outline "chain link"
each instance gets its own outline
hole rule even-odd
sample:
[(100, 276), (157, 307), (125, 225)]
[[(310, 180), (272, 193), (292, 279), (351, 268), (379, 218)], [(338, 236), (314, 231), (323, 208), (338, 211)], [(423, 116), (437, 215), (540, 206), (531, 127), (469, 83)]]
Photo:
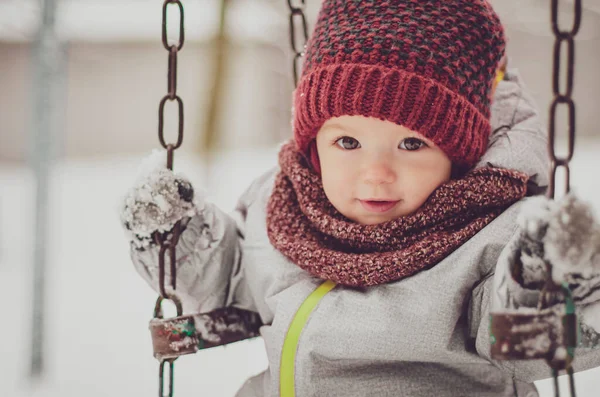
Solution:
[(173, 382), (174, 376), (174, 359), (166, 360), (161, 361), (160, 365), (159, 374), (159, 396), (161, 397), (165, 395), (163, 393), (164, 389), (165, 367), (167, 364), (169, 367), (168, 373), (169, 383), (169, 392), (168, 396), (173, 396), (173, 392), (174, 386)]
[[(570, 171), (569, 162), (573, 159), (576, 128), (576, 108), (572, 96), (574, 76), (575, 54), (575, 44), (574, 39), (579, 30), (581, 23), (582, 0), (574, 0), (574, 19), (571, 30), (561, 30), (559, 26), (559, 0), (552, 0), (551, 7), (551, 14), (552, 28), (555, 38), (553, 56), (553, 91), (554, 97), (550, 107), (549, 124), (549, 151), (551, 162), (550, 181), (547, 196), (553, 200), (555, 196), (556, 174), (558, 167), (565, 167), (566, 194), (570, 192)], [(555, 151), (557, 110), (560, 104), (567, 106), (568, 114), (568, 154), (564, 157), (558, 156)], [(562, 43), (566, 43), (567, 52), (566, 57), (567, 64), (566, 89), (562, 91), (560, 85), (561, 72), (560, 68), (564, 47)]]
[(184, 11), (183, 6), (180, 0), (165, 0), (163, 4), (162, 15), (162, 42), (165, 49), (170, 51), (171, 47), (168, 42), (167, 25), (168, 5), (173, 4), (177, 5), (180, 17), (179, 35), (179, 39), (176, 45), (177, 51), (179, 51), (183, 48), (185, 36), (184, 35)]
[[(292, 70), (294, 81), (294, 86), (297, 87), (300, 69), (299, 66), (301, 59), (304, 55), (309, 36), (307, 19), (305, 13), (305, 6), (306, 8), (305, 0), (300, 0), (301, 4), (296, 4), (294, 0), (287, 0), (290, 11), (289, 23), (290, 29), (290, 42), (292, 51), (294, 56), (292, 62)], [(298, 30), (301, 30), (303, 35), (302, 37), (303, 41), (299, 43), (296, 35)]]
[[(178, 53), (184, 46), (184, 9), (180, 0), (164, 0), (162, 11), (162, 42), (165, 49), (169, 52), (168, 61), (167, 93), (161, 100), (159, 106), (158, 135), (160, 144), (167, 150), (167, 168), (173, 170), (174, 151), (182, 145), (184, 130), (184, 105), (182, 100), (177, 94), (177, 63)], [(154, 318), (163, 318), (161, 305), (164, 300), (170, 300), (175, 304), (178, 316), (182, 316), (182, 304), (175, 294), (176, 286), (176, 247), (181, 230), (180, 224), (178, 221), (171, 231), (162, 234), (157, 232), (153, 236), (156, 244), (160, 247), (158, 259), (159, 263), (159, 285), (160, 295), (155, 303)], [(164, 134), (164, 112), (167, 101), (176, 102), (178, 109), (178, 134), (176, 143), (167, 143)], [(174, 381), (174, 359), (160, 360), (159, 375), (159, 397), (163, 397), (165, 377), (169, 379), (168, 396), (173, 397)], [(179, 12), (179, 37), (177, 43), (170, 45), (167, 30), (167, 23), (169, 4), (175, 5)], [(165, 267), (167, 257), (169, 258), (170, 276), (167, 284)], [(172, 294), (167, 293), (167, 285), (171, 286)], [(168, 371), (164, 368), (168, 365)]]

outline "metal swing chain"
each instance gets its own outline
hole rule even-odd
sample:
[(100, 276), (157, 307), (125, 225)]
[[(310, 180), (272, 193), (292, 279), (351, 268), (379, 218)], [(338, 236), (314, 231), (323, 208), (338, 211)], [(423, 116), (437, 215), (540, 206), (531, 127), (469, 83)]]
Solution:
[[(574, 0), (574, 20), (572, 28), (570, 31), (560, 30), (558, 19), (559, 12), (558, 8), (559, 0), (552, 0), (551, 6), (552, 28), (555, 38), (553, 57), (553, 91), (554, 97), (550, 109), (549, 132), (549, 151), (551, 162), (550, 182), (547, 197), (553, 199), (555, 196), (555, 188), (556, 172), (558, 167), (564, 167), (566, 172), (566, 193), (570, 192), (570, 172), (569, 163), (574, 155), (575, 123), (575, 104), (572, 96), (574, 77), (575, 49), (575, 44), (574, 39), (579, 30), (581, 22), (582, 0)], [(568, 108), (568, 153), (566, 157), (559, 157), (555, 151), (555, 137), (556, 111), (559, 104), (565, 104)], [(560, 82), (560, 67), (562, 55), (563, 41), (567, 43), (567, 64), (566, 91), (561, 91)]]
[[(180, 0), (164, 0), (162, 8), (162, 42), (165, 49), (169, 51), (168, 60), (168, 93), (161, 99), (159, 106), (158, 136), (160, 144), (167, 150), (167, 168), (173, 170), (174, 151), (181, 146), (183, 139), (184, 116), (182, 99), (177, 94), (177, 56), (184, 44), (184, 10)], [(169, 284), (174, 292), (176, 288), (176, 247), (180, 232), (180, 224), (178, 221), (172, 230), (165, 234), (154, 233), (154, 240), (159, 246), (159, 283), (160, 295), (155, 303), (154, 318), (162, 318), (161, 304), (163, 300), (170, 300), (177, 306), (177, 316), (182, 316), (182, 308), (180, 300), (173, 294), (168, 294), (166, 290), (165, 277), (165, 257), (169, 255), (170, 267), (170, 277)], [(176, 101), (178, 108), (178, 135), (176, 143), (166, 143), (164, 135), (164, 109), (167, 101)], [(170, 4), (176, 5), (179, 12), (179, 38), (175, 44), (170, 45), (167, 33), (167, 12)], [(159, 375), (159, 397), (163, 397), (165, 365), (169, 365), (169, 397), (173, 397), (174, 379), (174, 359), (160, 360)]]
[[(294, 4), (294, 0), (287, 0), (290, 11), (290, 38), (291, 46), (294, 56), (292, 62), (292, 70), (294, 81), (294, 87), (297, 87), (300, 69), (298, 65), (301, 59), (304, 55), (304, 51), (309, 38), (308, 29), (308, 25), (305, 13), (305, 6), (306, 8), (305, 0), (300, 0), (302, 4), (296, 5)], [(300, 27), (303, 34), (303, 43), (297, 43), (296, 34)], [(298, 27), (297, 23), (300, 24)]]
[[(555, 199), (556, 173), (558, 167), (565, 167), (565, 185), (566, 193), (570, 192), (570, 173), (569, 162), (573, 159), (574, 149), (574, 141), (576, 133), (575, 114), (575, 104), (572, 96), (574, 77), (575, 51), (575, 44), (574, 39), (579, 30), (581, 24), (582, 0), (574, 0), (574, 19), (571, 30), (561, 30), (559, 26), (559, 0), (551, 0), (551, 14), (552, 30), (555, 38), (553, 54), (553, 91), (554, 97), (550, 107), (549, 124), (549, 137), (548, 148), (551, 161), (550, 181), (547, 194), (548, 198)], [(556, 109), (562, 104), (566, 105), (568, 110), (568, 154), (564, 157), (559, 157), (555, 152), (556, 122)], [(566, 90), (561, 92), (560, 81), (560, 68), (562, 56), (563, 42), (567, 44), (567, 65)], [(541, 303), (545, 302), (547, 293), (561, 289), (552, 281), (550, 264), (546, 262), (547, 280), (541, 294)], [(567, 331), (572, 337), (577, 327), (575, 315), (571, 314), (567, 318), (566, 325)], [(568, 373), (571, 396), (576, 397), (575, 391), (572, 366), (569, 360), (566, 369)], [(558, 368), (552, 367), (552, 372), (554, 380), (555, 397), (560, 397), (558, 381)]]

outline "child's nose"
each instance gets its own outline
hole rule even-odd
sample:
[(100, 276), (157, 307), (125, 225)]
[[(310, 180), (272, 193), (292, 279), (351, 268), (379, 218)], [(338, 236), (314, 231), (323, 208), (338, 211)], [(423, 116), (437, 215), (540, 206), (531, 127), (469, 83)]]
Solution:
[(395, 172), (389, 161), (382, 158), (377, 158), (365, 165), (365, 183), (373, 185), (388, 184), (394, 183), (397, 177)]

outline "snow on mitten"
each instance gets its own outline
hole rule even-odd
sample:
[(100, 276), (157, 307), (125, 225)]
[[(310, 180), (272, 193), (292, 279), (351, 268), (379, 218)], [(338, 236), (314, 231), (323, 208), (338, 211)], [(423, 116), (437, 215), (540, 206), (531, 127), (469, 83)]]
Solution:
[(155, 232), (169, 232), (177, 222), (183, 219), (183, 223), (198, 213), (199, 209), (203, 206), (203, 202), (194, 199), (194, 190), (187, 178), (166, 168), (166, 150), (154, 150), (150, 156), (145, 159), (140, 166), (137, 179), (133, 186), (128, 192), (123, 201), (120, 217), (122, 225), (125, 229), (130, 240), (137, 249), (144, 249), (153, 245), (151, 235)]
[(600, 227), (594, 218), (591, 207), (570, 193), (557, 202), (542, 196), (534, 197), (524, 204), (517, 221), (523, 232), (520, 250), (520, 258), (523, 265), (523, 280), (525, 288), (543, 287), (546, 274), (545, 261), (551, 264), (553, 282), (560, 284), (565, 281), (569, 284), (575, 303), (585, 304), (600, 301)]
[(520, 239), (518, 242), (518, 250), (520, 254), (520, 260), (523, 265), (522, 270), (523, 286), (532, 289), (537, 289), (542, 288), (545, 281), (546, 270), (544, 256), (543, 238), (546, 232), (548, 224), (547, 219), (549, 214), (552, 210), (552, 206), (555, 202), (549, 201), (542, 196), (536, 196), (525, 202), (517, 219), (517, 222), (521, 229)]

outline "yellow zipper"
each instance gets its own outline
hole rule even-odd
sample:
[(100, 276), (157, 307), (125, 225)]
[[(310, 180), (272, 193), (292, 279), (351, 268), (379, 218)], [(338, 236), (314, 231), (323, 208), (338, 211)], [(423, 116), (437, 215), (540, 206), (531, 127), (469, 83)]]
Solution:
[(284, 341), (281, 358), (280, 373), (280, 397), (295, 397), (295, 361), (297, 348), (300, 335), (310, 315), (316, 306), (327, 293), (337, 285), (332, 281), (328, 280), (323, 283), (312, 292), (300, 306), (295, 315), (288, 330)]

